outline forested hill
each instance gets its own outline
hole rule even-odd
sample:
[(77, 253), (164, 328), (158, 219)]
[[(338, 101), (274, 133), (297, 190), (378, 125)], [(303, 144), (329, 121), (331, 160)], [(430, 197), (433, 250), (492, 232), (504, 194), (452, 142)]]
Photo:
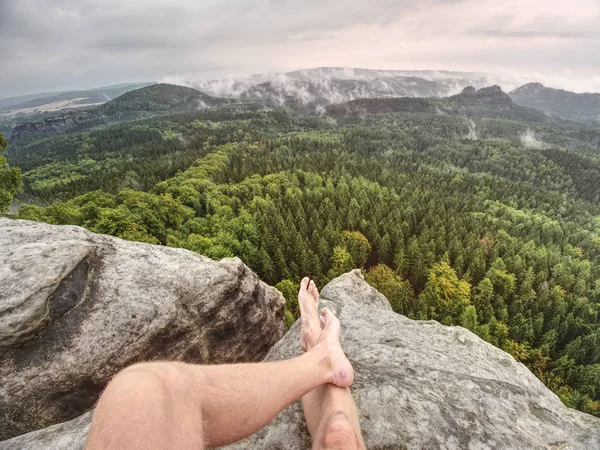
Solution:
[(46, 119), (42, 121), (28, 122), (17, 126), (12, 130), (11, 137), (13, 144), (19, 146), (22, 141), (28, 142), (51, 135), (62, 134), (72, 131), (79, 131), (96, 126), (119, 122), (124, 122), (157, 115), (196, 110), (230, 102), (230, 100), (216, 98), (194, 89), (182, 86), (166, 84), (154, 84), (149, 86), (130, 91), (102, 105), (81, 111), (71, 111), (60, 116)]
[(541, 113), (514, 105), (503, 93), (493, 88), (481, 91), (469, 89), (453, 98), (416, 100), (414, 109), (405, 99), (381, 101), (393, 107), (368, 110), (359, 115), (347, 114), (305, 115), (283, 107), (269, 110), (221, 106), (167, 115), (56, 136), (29, 143), (10, 156), (10, 163), (21, 167), (28, 200), (48, 206), (21, 205), (18, 217), (52, 223), (81, 225), (93, 231), (129, 239), (185, 248), (215, 259), (237, 255), (264, 280), (279, 287), (286, 294), (289, 320), (298, 315), (294, 292), (301, 277), (310, 276), (320, 284), (355, 267), (364, 268), (367, 280), (388, 297), (395, 311), (419, 319), (434, 319), (448, 325), (462, 325), (521, 360), (568, 405), (600, 416), (600, 130), (564, 122), (558, 124)]
[(135, 90), (126, 93), (109, 102), (97, 107), (96, 111), (102, 114), (112, 115), (127, 112), (167, 112), (171, 113), (181, 111), (194, 110), (223, 103), (226, 100), (216, 98), (194, 89), (182, 86), (166, 84), (155, 84), (148, 87)]
[(510, 92), (511, 98), (517, 103), (539, 109), (551, 116), (569, 120), (587, 123), (596, 126), (600, 124), (600, 93), (576, 93), (544, 86), (540, 83), (529, 83), (518, 88)]
[(326, 109), (327, 113), (334, 116), (348, 115), (381, 114), (396, 112), (421, 113), (432, 113), (458, 115), (463, 115), (469, 117), (479, 117), (502, 118), (511, 120), (540, 123), (548, 121), (544, 113), (533, 108), (521, 106), (513, 102), (509, 96), (501, 90), (500, 86), (492, 86), (477, 90), (472, 87), (467, 87), (459, 94), (446, 98), (375, 98), (359, 99), (344, 103), (329, 105)]
[(326, 107), (326, 112), (333, 116), (352, 116), (374, 114), (382, 114), (403, 112), (418, 113), (436, 113), (435, 103), (429, 99), (423, 98), (400, 97), (398, 98), (364, 98), (338, 104), (333, 104)]

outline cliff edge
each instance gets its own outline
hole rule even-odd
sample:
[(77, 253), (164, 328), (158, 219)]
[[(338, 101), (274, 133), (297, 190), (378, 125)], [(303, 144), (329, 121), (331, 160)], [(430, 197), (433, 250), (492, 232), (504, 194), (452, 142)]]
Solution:
[[(359, 271), (355, 270), (331, 281), (321, 292), (319, 307), (328, 307), (339, 317), (342, 325), (342, 345), (355, 370), (355, 383), (351, 389), (359, 411), (363, 435), (368, 449), (386, 450), (398, 449), (600, 449), (600, 419), (568, 408), (523, 365), (515, 361), (512, 356), (486, 342), (462, 327), (446, 327), (434, 321), (415, 321), (393, 312), (384, 296), (366, 283)], [(226, 447), (227, 449), (258, 448), (267, 450), (310, 448), (308, 433), (302, 413), (301, 403), (297, 402), (285, 410), (268, 426), (245, 441)], [(291, 357), (301, 352), (298, 347), (300, 325), (298, 321), (271, 350), (264, 361), (274, 361)]]
[(284, 333), (284, 298), (277, 290), (261, 282), (255, 274), (238, 259), (227, 259), (217, 262), (189, 251), (127, 241), (90, 232), (82, 228), (0, 218), (0, 440), (75, 418), (91, 408), (112, 376), (127, 366), (140, 361), (157, 360), (174, 360), (207, 364), (260, 361)]

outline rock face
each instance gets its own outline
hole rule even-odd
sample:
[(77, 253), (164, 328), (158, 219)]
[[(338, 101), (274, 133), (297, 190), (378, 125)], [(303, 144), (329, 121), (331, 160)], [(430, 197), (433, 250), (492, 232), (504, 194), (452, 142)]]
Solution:
[(92, 412), (90, 411), (70, 421), (54, 425), (0, 442), (0, 449), (3, 450), (47, 450), (68, 450), (83, 449), (90, 425)]
[(15, 126), (12, 130), (11, 135), (11, 140), (32, 134), (47, 134), (51, 135), (64, 133), (83, 123), (90, 122), (98, 122), (98, 118), (94, 117), (86, 112), (77, 112), (57, 117), (44, 119), (43, 121), (28, 122)]
[(284, 299), (278, 291), (264, 284), (238, 259), (227, 259), (217, 262), (185, 250), (131, 242), (92, 233), (78, 227), (58, 226), (0, 218), (0, 440), (74, 418), (91, 408), (102, 390), (114, 374), (132, 363), (148, 360), (175, 360), (202, 363), (260, 361), (284, 333)]
[(460, 102), (471, 102), (475, 101), (493, 104), (499, 104), (508, 106), (512, 105), (512, 100), (507, 94), (502, 91), (501, 87), (497, 85), (494, 85), (477, 90), (471, 86), (464, 88), (461, 93), (450, 97), (450, 99)]
[[(600, 419), (566, 408), (537, 378), (508, 354), (486, 343), (470, 332), (460, 327), (446, 327), (432, 321), (426, 322), (414, 321), (393, 313), (385, 297), (366, 284), (358, 270), (335, 279), (322, 290), (320, 305), (330, 307), (341, 318), (343, 346), (355, 368), (355, 383), (352, 389), (360, 414), (361, 425), (367, 448), (379, 450), (436, 449), (571, 449), (600, 449)], [(254, 435), (225, 449), (309, 449), (310, 441), (300, 401), (285, 410), (265, 428)], [(82, 448), (89, 421), (89, 414), (78, 419), (0, 443), (0, 449), (41, 449)], [(275, 361), (299, 355), (299, 322), (271, 350), (265, 360)]]
[[(508, 354), (492, 346), (464, 328), (443, 326), (434, 321), (415, 321), (392, 312), (386, 298), (368, 285), (357, 270), (333, 280), (322, 290), (319, 307), (327, 306), (339, 316), (342, 324), (342, 345), (355, 369), (355, 381), (352, 390), (359, 412), (364, 439), (368, 449), (600, 449), (600, 419), (567, 408), (523, 365), (517, 362)], [(267, 450), (311, 448), (300, 401), (285, 410), (267, 427), (243, 442), (227, 447), (227, 449), (259, 448)], [(274, 361), (291, 357), (299, 353), (298, 345), (300, 325), (298, 321), (280, 342), (272, 348), (265, 360)]]

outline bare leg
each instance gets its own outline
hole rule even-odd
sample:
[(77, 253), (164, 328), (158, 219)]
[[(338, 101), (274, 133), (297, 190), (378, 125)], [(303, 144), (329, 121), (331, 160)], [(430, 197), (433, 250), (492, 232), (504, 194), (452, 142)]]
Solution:
[[(302, 402), (307, 425), (313, 439), (313, 448), (365, 449), (361, 433), (357, 409), (349, 388), (336, 386), (332, 384), (324, 384), (314, 389), (302, 397)], [(319, 293), (314, 283), (305, 277), (301, 283), (298, 297), (301, 314), (301, 323), (302, 327), (300, 342), (302, 349), (309, 352), (318, 342), (322, 329), (326, 322), (329, 312), (324, 309), (325, 319), (319, 317), (317, 307)]]
[(318, 340), (310, 351), (294, 359), (270, 363), (200, 366), (177, 363), (146, 363), (133, 366), (118, 374), (108, 386), (97, 404), (85, 449), (113, 449), (117, 448), (140, 449), (201, 449), (207, 446), (216, 447), (237, 441), (259, 430), (273, 419), (279, 412), (302, 396), (326, 382), (348, 387), (353, 381), (353, 370), (339, 344), (339, 320), (329, 313), (327, 322)]

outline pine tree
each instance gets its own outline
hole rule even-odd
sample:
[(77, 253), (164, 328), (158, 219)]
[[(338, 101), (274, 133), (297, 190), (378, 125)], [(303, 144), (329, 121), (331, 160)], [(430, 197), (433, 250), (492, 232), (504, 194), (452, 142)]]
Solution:
[(463, 327), (477, 334), (478, 328), (478, 323), (477, 312), (475, 306), (469, 304), (465, 309), (461, 316), (460, 322)]
[(0, 134), (0, 215), (7, 213), (13, 198), (22, 188), (22, 184), (20, 176), (20, 168), (10, 168), (5, 157), (1, 155), (6, 151), (7, 144), (1, 132)]
[(354, 262), (352, 257), (348, 251), (343, 247), (337, 246), (333, 248), (333, 253), (331, 259), (332, 266), (328, 274), (328, 278), (334, 278), (352, 270), (354, 266)]

